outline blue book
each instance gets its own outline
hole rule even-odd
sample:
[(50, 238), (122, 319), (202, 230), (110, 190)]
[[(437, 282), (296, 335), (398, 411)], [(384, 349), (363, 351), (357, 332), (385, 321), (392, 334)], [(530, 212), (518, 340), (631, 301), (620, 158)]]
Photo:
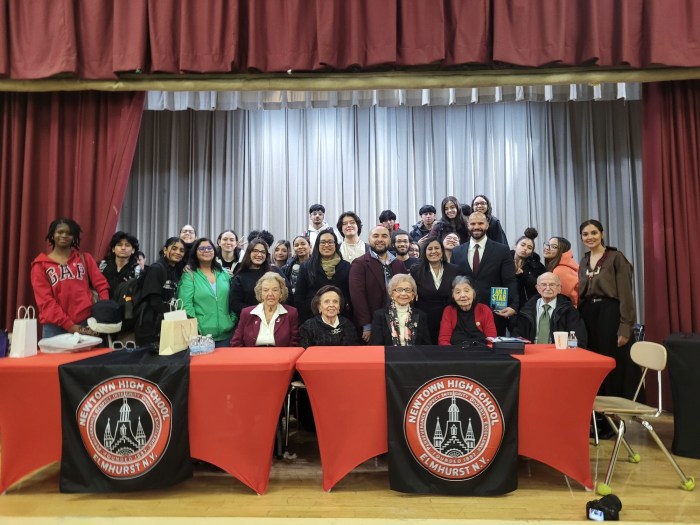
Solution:
[(508, 287), (491, 287), (490, 306), (492, 310), (500, 310), (506, 308), (508, 305)]

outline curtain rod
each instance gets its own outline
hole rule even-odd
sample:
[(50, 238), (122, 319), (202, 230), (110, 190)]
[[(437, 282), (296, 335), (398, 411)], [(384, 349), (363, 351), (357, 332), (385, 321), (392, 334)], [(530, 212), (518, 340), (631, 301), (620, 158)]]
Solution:
[(429, 89), (489, 87), (514, 85), (519, 86), (575, 84), (594, 84), (624, 82), (637, 83), (700, 79), (700, 68), (617, 69), (611, 70), (572, 68), (542, 69), (483, 71), (446, 71), (343, 73), (326, 73), (290, 72), (286, 74), (228, 74), (138, 75), (133, 73), (121, 75), (119, 80), (84, 80), (68, 78), (57, 78), (34, 80), (14, 80), (0, 79), (0, 91), (15, 92), (43, 92), (92, 90), (103, 91), (334, 91), (376, 89)]

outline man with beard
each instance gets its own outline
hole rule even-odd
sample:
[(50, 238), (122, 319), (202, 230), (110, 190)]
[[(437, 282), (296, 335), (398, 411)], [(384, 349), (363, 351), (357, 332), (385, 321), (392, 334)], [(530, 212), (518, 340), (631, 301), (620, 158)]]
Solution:
[(369, 241), (370, 251), (364, 255), (355, 259), (351, 266), (349, 278), (350, 295), (355, 323), (362, 331), (362, 338), (366, 343), (370, 340), (372, 320), (374, 311), (386, 306), (389, 299), (386, 285), (393, 275), (400, 273), (408, 273), (404, 264), (388, 251), (391, 241), (389, 230), (383, 226), (376, 226), (370, 233)]
[(410, 237), (406, 231), (400, 229), (394, 231), (391, 235), (393, 251), (397, 259), (403, 262), (408, 271), (414, 264), (418, 262), (418, 258), (409, 257), (408, 252), (410, 245)]
[(488, 228), (488, 222), (485, 215), (479, 212), (474, 212), (469, 216), (468, 225), (470, 240), (454, 249), (452, 253), (452, 263), (458, 266), (462, 275), (469, 276), (474, 282), (478, 302), (490, 306), (491, 287), (508, 287), (508, 307), (493, 311), (498, 335), (505, 335), (509, 317), (515, 315), (518, 302), (518, 291), (514, 261), (507, 246), (488, 239), (486, 235)]

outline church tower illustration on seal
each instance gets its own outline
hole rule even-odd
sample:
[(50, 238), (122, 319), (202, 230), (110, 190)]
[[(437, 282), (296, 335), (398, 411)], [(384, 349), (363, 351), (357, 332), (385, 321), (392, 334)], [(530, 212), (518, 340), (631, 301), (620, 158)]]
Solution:
[(120, 417), (112, 433), (110, 420), (108, 417), (104, 435), (103, 444), (110, 452), (121, 455), (128, 455), (136, 452), (145, 446), (147, 439), (141, 423), (140, 415), (138, 418), (136, 432), (132, 432), (131, 409), (125, 395), (120, 411)]
[(440, 419), (438, 416), (433, 439), (433, 446), (441, 453), (448, 456), (455, 457), (466, 455), (475, 448), (476, 442), (470, 418), (469, 417), (466, 432), (465, 434), (462, 429), (462, 422), (460, 418), (460, 411), (457, 405), (455, 396), (453, 394), (451, 404), (448, 410), (448, 420), (443, 433), (440, 423)]

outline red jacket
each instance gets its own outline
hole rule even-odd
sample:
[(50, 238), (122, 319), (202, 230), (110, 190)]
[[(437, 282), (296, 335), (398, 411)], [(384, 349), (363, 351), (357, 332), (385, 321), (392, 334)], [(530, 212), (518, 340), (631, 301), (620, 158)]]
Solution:
[(73, 249), (66, 265), (61, 265), (49, 258), (47, 254), (42, 253), (32, 262), (31, 275), (31, 282), (39, 313), (38, 317), (41, 324), (55, 324), (68, 331), (73, 325), (82, 323), (90, 316), (93, 303), (91, 288), (95, 289), (98, 293), (100, 300), (108, 300), (110, 294), (108, 282), (99, 270), (93, 257), (87, 253), (82, 253), (82, 259), (79, 250)]
[[(294, 347), (299, 346), (298, 311), (295, 308), (288, 305), (282, 305), (288, 312), (278, 316), (275, 322), (274, 331), (275, 346), (282, 347)], [(244, 308), (241, 312), (239, 321), (230, 343), (232, 347), (255, 347), (260, 329), (261, 320), (258, 316), (251, 313), (258, 305)]]
[[(440, 325), (440, 329), (438, 339), (438, 344), (444, 346), (451, 346), (451, 338), (457, 323), (457, 307), (450, 305), (445, 307)], [(484, 333), (486, 337), (496, 337), (497, 333), (492, 312), (488, 307), (482, 304), (476, 304), (474, 312), (474, 317), (478, 329)]]

